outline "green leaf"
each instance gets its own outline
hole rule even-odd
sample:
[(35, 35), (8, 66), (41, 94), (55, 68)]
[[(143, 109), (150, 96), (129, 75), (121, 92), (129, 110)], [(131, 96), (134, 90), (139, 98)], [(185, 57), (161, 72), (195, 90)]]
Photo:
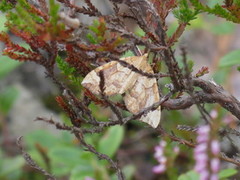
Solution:
[(121, 126), (114, 126), (110, 128), (109, 128), (102, 138), (100, 140), (98, 146), (98, 151), (107, 155), (110, 157), (113, 157), (114, 153), (115, 154), (121, 143), (124, 135), (124, 128)]
[(193, 71), (194, 61), (192, 60), (188, 60), (187, 63), (188, 69), (191, 73)]
[(222, 4), (223, 2), (223, 0), (215, 0), (213, 1), (208, 1), (206, 2), (209, 7), (212, 8), (218, 4)]
[(6, 88), (2, 91), (0, 91), (0, 112), (5, 113), (3, 114), (7, 114), (11, 108), (16, 99), (17, 99), (18, 95), (18, 91), (13, 87), (10, 87)]
[(40, 130), (29, 133), (26, 137), (25, 135), (25, 140), (30, 149), (35, 149), (35, 144), (37, 143), (41, 144), (41, 146), (45, 147), (50, 149), (51, 148), (61, 144), (61, 139), (60, 139), (56, 137), (52, 134), (47, 131), (43, 130)]
[(81, 165), (77, 166), (73, 169), (72, 170), (70, 176), (70, 180), (85, 180), (86, 177), (92, 177), (93, 179), (94, 175), (94, 170), (92, 166), (88, 165)]
[(91, 166), (92, 160), (93, 162), (95, 158), (94, 155), (89, 152), (84, 152), (78, 147), (74, 147), (56, 146), (50, 150), (48, 154), (51, 160), (53, 167), (53, 173), (59, 176), (65, 175), (71, 172), (73, 168), (80, 165), (84, 167), (84, 166), (88, 167)]
[(227, 67), (235, 65), (239, 65), (240, 63), (240, 50), (235, 50), (227, 54), (223, 57), (220, 59), (220, 63), (219, 66), (222, 67)]
[(178, 180), (199, 180), (199, 174), (194, 171), (188, 171), (187, 173), (183, 174), (178, 177)]
[(58, 27), (55, 25), (57, 25), (58, 19), (58, 13), (60, 6), (59, 4), (54, 1), (56, 0), (49, 0), (49, 10), (50, 18), (50, 22), (54, 27)]
[(134, 53), (132, 51), (128, 51), (121, 57), (123, 58), (127, 57), (134, 56)]
[(196, 19), (196, 15), (200, 12), (198, 10), (194, 10), (189, 7), (187, 0), (178, 0), (178, 4), (177, 9), (176, 7), (173, 11), (174, 16), (180, 21), (178, 22), (184, 23), (188, 23), (192, 20)]
[[(134, 165), (126, 165), (128, 166), (124, 166), (123, 169), (124, 170), (122, 170), (126, 180), (132, 180), (133, 178), (134, 172), (135, 174), (136, 169)], [(115, 174), (111, 176), (111, 180), (118, 180), (117, 176), (115, 175), (117, 174)]]
[(0, 4), (0, 11), (5, 12), (6, 12), (12, 9), (13, 7), (13, 5), (6, 0), (2, 0)]
[(6, 25), (4, 25), (6, 21), (6, 17), (2, 15), (0, 15), (0, 31), (2, 31), (6, 32), (7, 31), (7, 27), (4, 26)]
[(21, 64), (20, 62), (13, 60), (10, 58), (6, 56), (2, 56), (0, 59), (0, 79), (2, 78), (12, 71)]
[(0, 170), (0, 178), (8, 175), (15, 172), (16, 171), (23, 167), (25, 163), (24, 159), (20, 156), (17, 156), (13, 158), (9, 158), (2, 160), (3, 165)]
[(51, 161), (53, 168), (52, 170), (55, 175), (61, 176), (66, 175), (71, 172), (72, 169), (79, 164), (85, 164), (86, 166), (85, 162), (82, 161), (80, 157), (81, 157), (81, 153), (80, 149), (77, 149), (69, 147), (64, 147), (60, 146), (62, 147), (56, 147), (50, 150), (48, 154), (51, 160)]
[(135, 34), (140, 37), (141, 37), (145, 36), (145, 32), (140, 28), (137, 28), (137, 30), (135, 30)]
[(213, 75), (213, 80), (218, 84), (222, 84), (228, 80), (230, 73), (231, 69), (230, 68), (226, 68), (226, 67), (224, 68), (219, 68), (218, 71), (216, 71)]
[[(173, 21), (172, 23), (168, 25), (167, 34), (169, 37), (172, 36), (177, 29), (178, 25), (178, 22), (177, 21)], [(191, 27), (190, 25), (189, 27)]]
[(222, 22), (224, 23), (215, 24), (212, 26), (210, 30), (215, 34), (220, 35), (225, 34), (229, 34), (233, 33), (233, 30), (234, 32), (236, 25), (231, 22)]
[(56, 59), (57, 64), (59, 69), (61, 70), (63, 74), (69, 78), (69, 80), (71, 80), (75, 85), (79, 85), (82, 79), (82, 77), (78, 76), (79, 75), (75, 72), (77, 72), (75, 68), (71, 66), (59, 56), (57, 56)]
[(56, 146), (58, 147), (53, 148), (49, 151), (49, 155), (51, 158), (51, 159), (60, 163), (61, 162), (68, 165), (73, 166), (77, 165), (78, 164), (82, 164), (81, 162), (87, 163), (83, 160), (81, 158), (82, 153), (81, 149), (76, 148), (72, 147)]
[(228, 178), (238, 173), (239, 172), (235, 169), (223, 169), (225, 170), (221, 170), (218, 175), (220, 179), (227, 178)]
[(87, 39), (91, 42), (89, 43), (95, 44), (99, 43), (98, 42), (96, 37), (90, 33), (89, 33), (86, 35)]

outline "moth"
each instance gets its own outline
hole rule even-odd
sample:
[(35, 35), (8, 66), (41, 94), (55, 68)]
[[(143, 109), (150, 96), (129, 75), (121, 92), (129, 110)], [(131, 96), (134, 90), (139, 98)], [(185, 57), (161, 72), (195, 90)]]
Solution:
[[(130, 68), (122, 66), (119, 62), (115, 61), (110, 62), (100, 66), (88, 73), (81, 83), (83, 87), (84, 87), (91, 91), (93, 94), (98, 95), (100, 94), (100, 86), (99, 88), (100, 81), (99, 72), (102, 70), (105, 82), (105, 87), (104, 91), (105, 95), (110, 96), (117, 94), (122, 94), (124, 102), (127, 108), (131, 113), (136, 114), (142, 110), (152, 105), (160, 100), (157, 84), (156, 78), (149, 78), (131, 70)], [(132, 65), (138, 69), (148, 73), (154, 73), (150, 65), (147, 61), (147, 53), (142, 56), (134, 56), (120, 59)], [(151, 111), (146, 114), (141, 116), (140, 121), (144, 122), (155, 128), (157, 127), (160, 121), (161, 113), (160, 106), (155, 110)]]

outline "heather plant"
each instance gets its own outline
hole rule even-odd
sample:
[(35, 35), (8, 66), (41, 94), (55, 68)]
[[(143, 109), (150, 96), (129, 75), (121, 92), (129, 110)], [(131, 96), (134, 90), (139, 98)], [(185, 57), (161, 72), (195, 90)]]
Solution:
[[(135, 143), (140, 143), (139, 148), (147, 144), (143, 137), (146, 133), (152, 150), (142, 155), (145, 159), (151, 159), (151, 178), (184, 180), (189, 179), (211, 180), (224, 179), (236, 175), (236, 169), (240, 164), (238, 159), (239, 151), (233, 136), (240, 137), (237, 128), (240, 117), (240, 102), (218, 83), (223, 83), (223, 79), (217, 79), (223, 75), (218, 73), (227, 72), (221, 69), (239, 65), (240, 59), (239, 50), (233, 51), (221, 58), (216, 77), (216, 82), (202, 77), (211, 71), (204, 64), (194, 74), (195, 62), (188, 57), (188, 49), (180, 44), (180, 39), (183, 34), (199, 16), (206, 13), (236, 24), (240, 23), (240, 0), (224, 0), (211, 6), (198, 0), (110, 0), (112, 10), (112, 14), (105, 14), (98, 9), (91, 0), (84, 0), (85, 5), (78, 5), (77, 1), (61, 0), (17, 0), (2, 0), (0, 4), (0, 10), (6, 18), (4, 25), (5, 30), (0, 33), (0, 40), (5, 46), (1, 56), (0, 63), (6, 65), (0, 67), (0, 77), (2, 71), (7, 70), (9, 61), (6, 57), (21, 62), (33, 62), (45, 68), (46, 75), (58, 88), (61, 92), (54, 99), (65, 115), (61, 122), (49, 117), (36, 117), (36, 121), (41, 121), (56, 127), (63, 134), (58, 138), (45, 132), (34, 132), (26, 137), (19, 137), (16, 144), (27, 164), (48, 179), (69, 179), (73, 180), (90, 179), (141, 179), (138, 168), (133, 165), (125, 163), (119, 159), (119, 154), (127, 148), (127, 144), (124, 140), (131, 136), (135, 136)], [(0, 162), (0, 178), (9, 179), (14, 179), (9, 173), (12, 169), (3, 171), (8, 161)], [(234, 148), (233, 154), (227, 155), (220, 146), (223, 139), (227, 139), (230, 144), (229, 149)], [(180, 111), (191, 107), (196, 107), (193, 114), (190, 118), (181, 114)], [(166, 18), (173, 14), (177, 23), (176, 27), (172, 29)], [(18, 155), (16, 159), (11, 159), (18, 169), (23, 168), (23, 162)], [(18, 44), (12, 41), (9, 32), (20, 38), (26, 45)], [(83, 23), (79, 15), (84, 15), (94, 18), (89, 24)], [(128, 26), (125, 19), (131, 19), (136, 27), (132, 32)], [(19, 172), (15, 178), (32, 178)], [(225, 164), (233, 164), (234, 168), (224, 169)], [(0, 111), (6, 106), (11, 107), (0, 103)], [(107, 108), (111, 115), (102, 113)], [(237, 121), (228, 121), (229, 118)], [(27, 144), (28, 150), (23, 143)]]

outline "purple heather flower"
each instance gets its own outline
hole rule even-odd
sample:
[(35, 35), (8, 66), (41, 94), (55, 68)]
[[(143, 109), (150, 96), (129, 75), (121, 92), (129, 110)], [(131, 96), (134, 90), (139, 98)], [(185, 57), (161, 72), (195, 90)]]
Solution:
[(208, 125), (203, 125), (205, 126), (200, 127), (197, 132), (198, 133), (197, 142), (200, 143), (207, 142), (209, 140), (209, 136), (210, 128)]
[(157, 159), (159, 163), (165, 164), (167, 162), (167, 158), (164, 156), (161, 157)]
[(87, 176), (83, 179), (86, 180), (95, 180), (95, 179), (88, 176)]
[(163, 154), (164, 149), (162, 147), (158, 146), (155, 147), (155, 152), (154, 157), (157, 158), (161, 157)]
[(173, 149), (174, 153), (178, 154), (180, 151), (179, 147), (177, 146), (176, 145)]
[(194, 150), (195, 154), (202, 153), (202, 152), (206, 152), (206, 151), (208, 147), (206, 143), (202, 143), (198, 145), (197, 145), (195, 149)]
[(158, 165), (153, 167), (153, 172), (156, 173), (160, 173), (158, 174), (165, 172), (166, 168), (165, 164), (160, 164)]
[(194, 157), (197, 162), (197, 164), (201, 164), (205, 163), (206, 164), (208, 160), (208, 155), (206, 153), (205, 151), (205, 153), (195, 154)]
[(213, 158), (210, 163), (211, 168), (212, 172), (217, 173), (219, 171), (220, 167), (220, 162), (218, 158)]
[[(155, 147), (155, 151), (154, 156), (158, 162), (159, 163), (158, 165), (153, 167), (152, 171), (155, 173), (159, 173), (158, 174), (162, 173), (166, 171), (167, 167), (166, 168), (167, 160), (168, 160), (164, 153), (165, 153), (165, 149), (167, 145), (167, 142), (163, 140), (161, 141), (160, 141), (159, 145)], [(175, 154), (175, 155), (179, 153), (179, 147), (175, 146), (173, 149), (173, 154)]]
[(210, 129), (209, 125), (205, 125), (201, 127), (198, 129), (198, 134), (201, 135), (208, 135), (209, 131), (210, 133)]
[(208, 164), (204, 163), (198, 163), (196, 164), (195, 165), (194, 170), (197, 172), (201, 172), (206, 169), (206, 165)]
[(155, 147), (155, 151), (154, 156), (157, 160), (159, 164), (159, 165), (153, 167), (153, 172), (156, 173), (161, 173), (165, 172), (166, 168), (166, 165), (167, 159), (164, 155), (164, 148), (165, 148), (167, 144), (165, 140), (164, 142), (163, 139), (159, 144), (159, 145)]
[(161, 141), (160, 144), (161, 147), (166, 147), (167, 144), (166, 141)]
[(197, 138), (197, 142), (199, 143), (206, 142), (209, 140), (209, 136), (203, 135), (199, 135)]
[(201, 134), (208, 134), (210, 131), (210, 126), (208, 125), (204, 125), (202, 126), (198, 129), (198, 133)]
[(228, 115), (223, 118), (223, 122), (226, 124), (229, 124), (234, 122), (234, 119)]
[(216, 157), (220, 152), (220, 146), (218, 141), (216, 140), (212, 140), (210, 136), (210, 126), (206, 125), (201, 127), (198, 130), (197, 145), (194, 150), (194, 157), (196, 161), (195, 168), (194, 166), (195, 171), (199, 173), (200, 175), (200, 180), (218, 180), (218, 178), (217, 174), (220, 168), (219, 169), (220, 164), (220, 160)]
[(218, 155), (220, 152), (220, 146), (218, 141), (217, 140), (213, 140), (211, 143), (211, 151), (214, 155)]
[(205, 170), (201, 172), (200, 175), (200, 180), (209, 180), (209, 172), (206, 170)]
[(210, 178), (210, 180), (218, 180), (219, 179), (217, 174), (212, 174)]
[(218, 112), (216, 110), (212, 110), (210, 113), (210, 116), (214, 119), (216, 119), (218, 115)]

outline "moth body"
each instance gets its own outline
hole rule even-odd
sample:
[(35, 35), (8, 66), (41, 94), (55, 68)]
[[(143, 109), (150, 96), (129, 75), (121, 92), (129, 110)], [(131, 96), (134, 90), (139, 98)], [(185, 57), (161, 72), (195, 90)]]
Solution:
[[(130, 68), (122, 66), (118, 61), (112, 61), (101, 66), (88, 73), (84, 79), (81, 84), (86, 88), (90, 90), (93, 94), (100, 95), (100, 90), (99, 86), (100, 82), (100, 78), (97, 74), (102, 70), (104, 77), (105, 87), (104, 91), (105, 95), (110, 96), (117, 94), (124, 94), (123, 98), (126, 106), (128, 110), (134, 114), (138, 113), (144, 109), (159, 101), (160, 99), (158, 91), (157, 82), (155, 78), (149, 78), (131, 70)], [(147, 54), (141, 56), (136, 56), (120, 59), (132, 65), (138, 69), (148, 73), (154, 73), (151, 67), (147, 61)], [(141, 117), (140, 120), (156, 128), (160, 122), (161, 112), (160, 106), (157, 109), (149, 112)]]

